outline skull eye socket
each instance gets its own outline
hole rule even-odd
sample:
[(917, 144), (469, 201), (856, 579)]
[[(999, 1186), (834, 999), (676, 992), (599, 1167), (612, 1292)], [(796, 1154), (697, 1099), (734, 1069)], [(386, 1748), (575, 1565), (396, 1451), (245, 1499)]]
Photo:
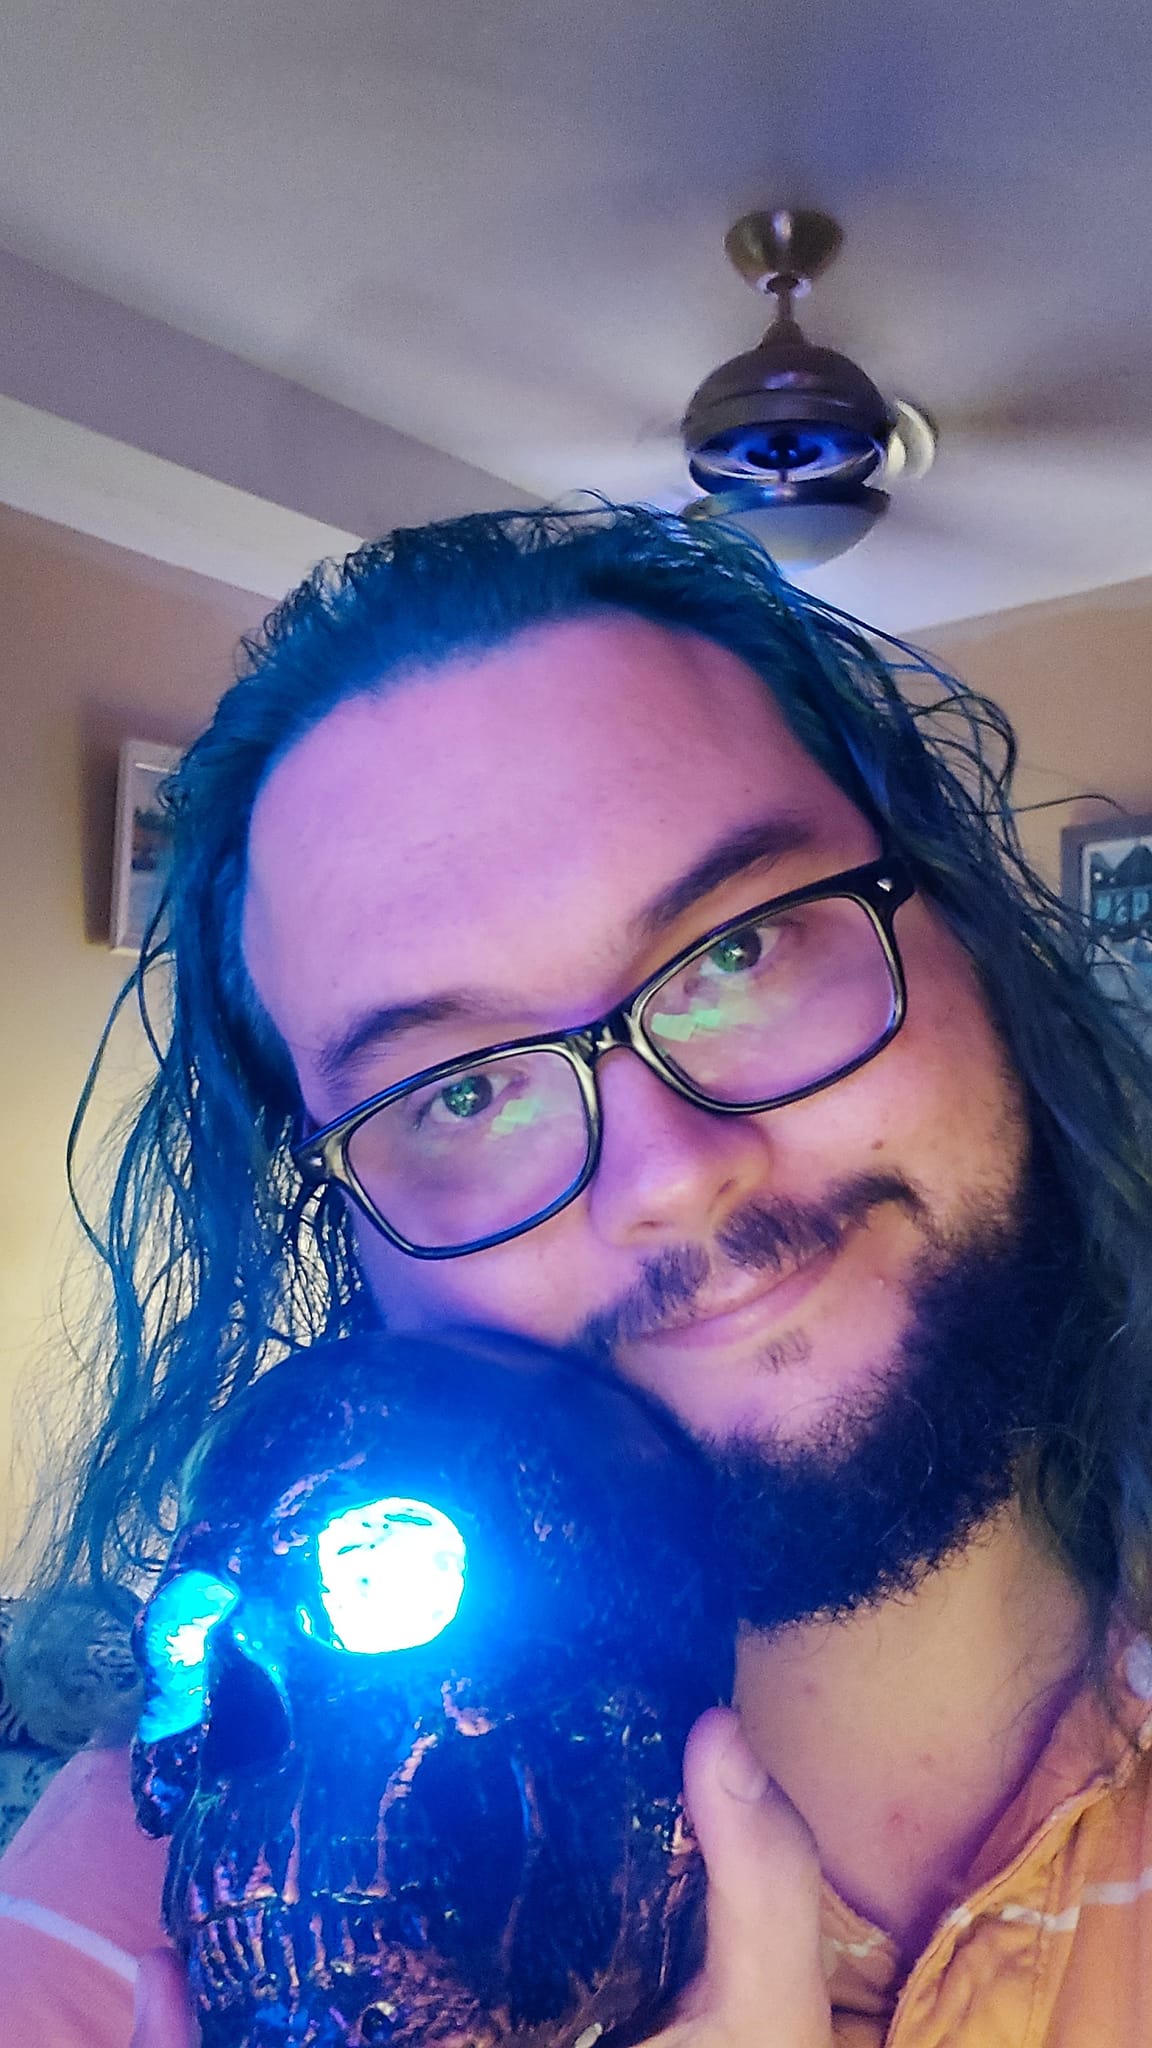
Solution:
[(375, 2002), (364, 2010), (359, 2019), (359, 2035), (366, 2048), (376, 2048), (376, 2044), (389, 2041), (396, 2028), (396, 2009), (383, 2002)]
[(148, 1696), (138, 1731), (142, 1740), (153, 1742), (197, 1726), (204, 1716), (208, 1638), (213, 1629), (233, 1610), (240, 1596), (237, 1586), (203, 1570), (193, 1569), (178, 1574), (157, 1589), (146, 1610), (143, 1626), (143, 1643), (148, 1681)]
[(220, 1777), (240, 1769), (271, 1766), (279, 1762), (290, 1746), (290, 1729), (286, 1707), (274, 1680), (261, 1666), (229, 1645), (222, 1645), (222, 1656), (214, 1669), (208, 1703), (208, 1723), (203, 1750), (203, 1770), (208, 1777)]
[(461, 1533), (449, 1516), (428, 1502), (389, 1496), (334, 1515), (319, 1532), (317, 1544), (321, 1604), (327, 1627), (302, 1607), (298, 1615), (305, 1633), (325, 1636), (336, 1648), (367, 1655), (419, 1647), (437, 1638), (455, 1618), (465, 1589), (467, 1550)]

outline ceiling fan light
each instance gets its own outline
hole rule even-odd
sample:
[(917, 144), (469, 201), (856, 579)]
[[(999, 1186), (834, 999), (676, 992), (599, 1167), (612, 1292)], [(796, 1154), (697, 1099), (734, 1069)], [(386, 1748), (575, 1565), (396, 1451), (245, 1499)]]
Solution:
[(806, 497), (791, 498), (746, 487), (703, 497), (685, 506), (682, 516), (688, 520), (714, 520), (730, 524), (759, 543), (781, 566), (810, 569), (837, 558), (864, 540), (887, 509), (889, 500), (884, 492), (864, 487), (840, 495), (817, 499)]

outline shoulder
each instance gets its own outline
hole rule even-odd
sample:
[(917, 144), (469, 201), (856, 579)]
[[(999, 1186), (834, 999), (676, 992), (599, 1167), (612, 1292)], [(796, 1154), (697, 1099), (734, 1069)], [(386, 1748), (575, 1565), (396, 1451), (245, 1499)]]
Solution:
[(87, 1926), (136, 1956), (161, 1940), (160, 1901), (168, 1845), (146, 1837), (136, 1824), (130, 1786), (127, 1749), (88, 1749), (73, 1757), (52, 1781), (0, 1860), (0, 1894), (32, 1899)]
[(133, 1981), (138, 1957), (163, 1940), (160, 1906), (167, 1844), (147, 1839), (135, 1824), (127, 1750), (92, 1749), (79, 1753), (58, 1773), (0, 1860), (0, 2039), (67, 2048), (120, 2048), (130, 2036)]

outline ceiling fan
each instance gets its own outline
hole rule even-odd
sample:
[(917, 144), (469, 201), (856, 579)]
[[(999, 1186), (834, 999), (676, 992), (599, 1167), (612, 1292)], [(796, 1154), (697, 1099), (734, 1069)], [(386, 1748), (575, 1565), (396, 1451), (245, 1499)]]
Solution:
[[(1003, 330), (976, 320), (958, 334), (932, 320), (932, 307), (948, 303), (948, 272), (937, 267), (927, 299), (932, 386), (927, 405), (838, 352), (807, 339), (796, 306), (827, 271), (842, 244), (841, 226), (826, 213), (782, 208), (744, 216), (726, 236), (726, 252), (740, 276), (769, 299), (775, 316), (761, 342), (705, 377), (687, 404), (629, 439), (556, 451), (555, 470), (615, 499), (642, 499), (692, 520), (726, 520), (753, 534), (794, 580), (841, 608), (903, 631), (1152, 576), (1152, 361), (1146, 323), (1131, 312), (1111, 327), (1081, 298), (1062, 315), (1028, 322), (997, 250), (988, 253), (988, 278), (1013, 315)], [(901, 320), (904, 354), (914, 361), (912, 309)]]
[(711, 372), (690, 399), (679, 428), (691, 478), (704, 494), (684, 506), (685, 518), (727, 520), (754, 534), (778, 560), (812, 566), (835, 558), (864, 539), (888, 508), (891, 488), (905, 489), (926, 475), (936, 454), (937, 430), (925, 408), (904, 397), (885, 397), (860, 366), (844, 355), (808, 340), (795, 317), (794, 304), (834, 259), (844, 238), (836, 220), (820, 211), (779, 209), (745, 215), (729, 230), (724, 247), (737, 272), (753, 287), (776, 301), (774, 318), (760, 343)]

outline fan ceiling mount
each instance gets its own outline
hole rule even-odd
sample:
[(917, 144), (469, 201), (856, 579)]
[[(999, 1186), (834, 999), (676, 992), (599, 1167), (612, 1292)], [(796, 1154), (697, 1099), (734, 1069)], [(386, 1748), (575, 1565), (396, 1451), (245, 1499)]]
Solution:
[(685, 516), (728, 518), (749, 529), (783, 560), (828, 561), (862, 539), (889, 505), (886, 486), (924, 476), (935, 454), (937, 432), (927, 412), (907, 399), (885, 397), (861, 368), (845, 355), (809, 342), (796, 320), (792, 304), (834, 260), (844, 238), (838, 222), (820, 211), (779, 209), (745, 215), (728, 231), (724, 248), (744, 281), (776, 300), (775, 316), (760, 344), (712, 371), (690, 399), (680, 427), (692, 479), (707, 495), (685, 508)]
[(725, 236), (725, 250), (731, 262), (748, 284), (765, 293), (780, 290), (803, 294), (832, 261), (843, 243), (843, 231), (832, 216), (813, 210), (778, 209), (772, 212), (753, 212), (741, 217)]

